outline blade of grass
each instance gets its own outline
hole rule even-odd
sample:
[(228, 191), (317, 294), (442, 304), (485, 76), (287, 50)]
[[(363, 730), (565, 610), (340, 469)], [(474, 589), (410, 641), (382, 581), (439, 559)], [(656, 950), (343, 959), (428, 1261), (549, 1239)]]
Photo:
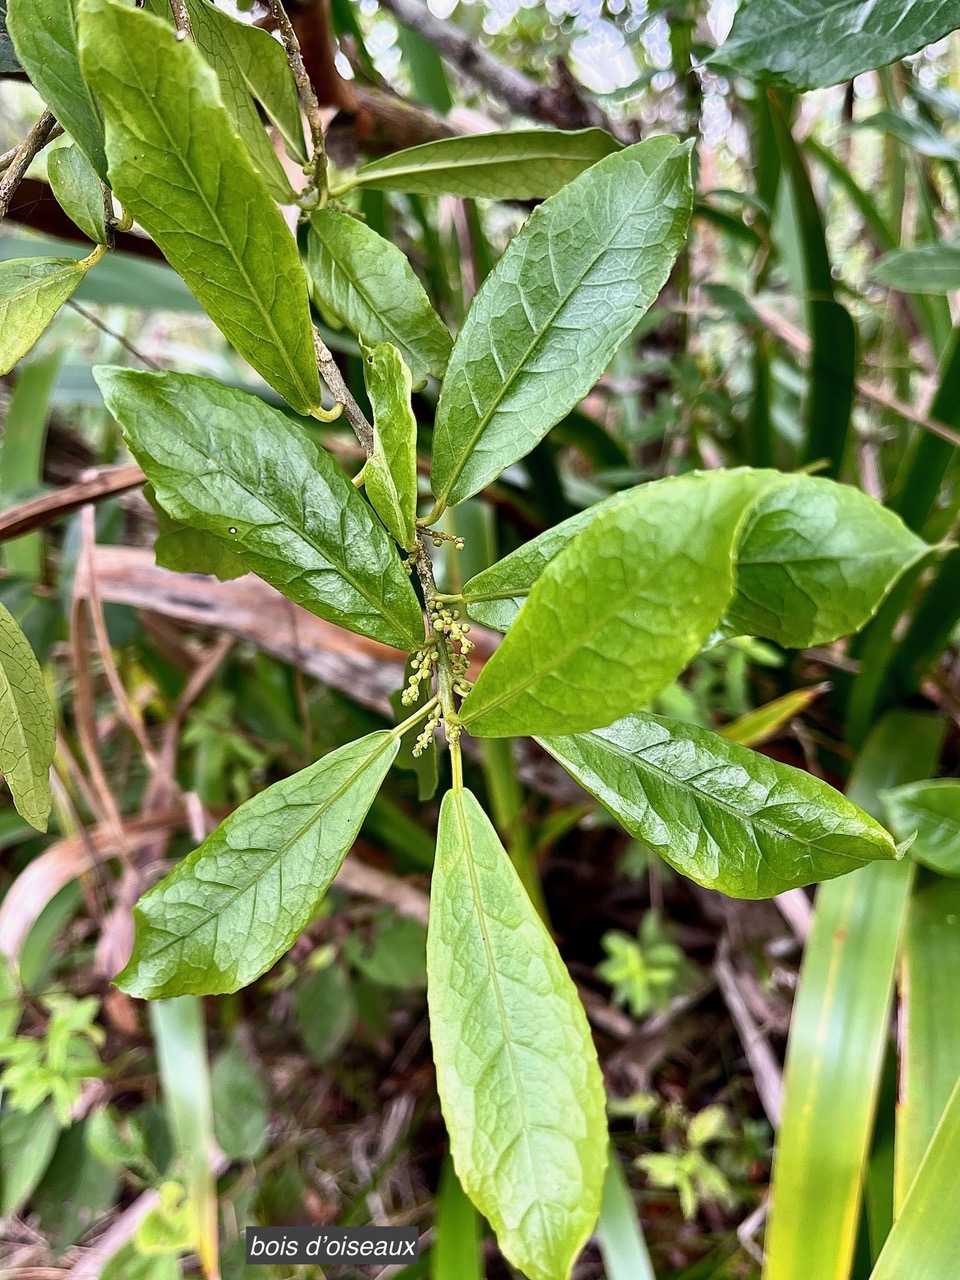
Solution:
[(597, 1233), (597, 1241), (603, 1259), (607, 1280), (655, 1280), (655, 1275), (647, 1248), (635, 1203), (617, 1152), (612, 1147), (606, 1174)]
[[(789, 1038), (781, 1123), (774, 1163), (764, 1280), (846, 1280), (852, 1262), (860, 1211), (862, 1185), (886, 1040), (896, 954), (912, 876), (909, 863), (873, 865), (820, 887), (805, 955)], [(865, 810), (879, 813), (879, 792), (899, 782), (926, 777), (934, 770), (944, 728), (937, 717), (897, 711), (887, 715), (870, 735), (851, 775), (847, 794)]]
[(894, 1211), (899, 1214), (960, 1072), (960, 1008), (956, 995), (957, 975), (960, 971), (960, 881), (924, 876), (911, 898), (907, 913), (901, 970), (902, 1027), (901, 1032), (901, 1078), (895, 1154)]
[[(8, 407), (4, 423), (0, 469), (0, 510), (33, 493), (41, 482), (44, 447), (53, 389), (61, 363), (62, 353), (56, 353), (22, 363)], [(30, 533), (0, 545), (0, 564), (12, 574), (37, 582), (42, 572), (42, 539), (40, 533)]]
[(149, 1009), (156, 1049), (159, 1074), (169, 1126), (177, 1153), (183, 1165), (188, 1198), (194, 1220), (196, 1245), (206, 1280), (218, 1280), (217, 1195), (212, 1169), (216, 1151), (214, 1135), (209, 1061), (207, 1053), (202, 1001), (192, 996), (150, 1002)]
[(960, 1161), (956, 1158), (960, 1145), (960, 1080), (953, 1090), (923, 1161), (870, 1280), (955, 1280), (960, 1249), (960, 1215), (955, 1211), (960, 1199)]
[[(903, 486), (891, 504), (913, 530), (922, 531), (936, 500), (948, 467), (956, 452), (953, 445), (924, 431), (918, 437)], [(953, 329), (941, 363), (938, 388), (930, 407), (929, 417), (955, 429), (960, 427), (960, 324)]]
[(450, 1156), (444, 1162), (437, 1198), (434, 1237), (431, 1253), (430, 1280), (483, 1280), (480, 1255), (480, 1221), (477, 1213), (457, 1179)]

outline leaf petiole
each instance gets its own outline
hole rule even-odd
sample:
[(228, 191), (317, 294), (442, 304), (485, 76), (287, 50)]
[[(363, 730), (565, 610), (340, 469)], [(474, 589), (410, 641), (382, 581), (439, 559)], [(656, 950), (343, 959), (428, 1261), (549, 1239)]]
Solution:
[(408, 718), (397, 725), (389, 731), (392, 737), (397, 738), (401, 737), (430, 713), (439, 702), (439, 695), (435, 695)]

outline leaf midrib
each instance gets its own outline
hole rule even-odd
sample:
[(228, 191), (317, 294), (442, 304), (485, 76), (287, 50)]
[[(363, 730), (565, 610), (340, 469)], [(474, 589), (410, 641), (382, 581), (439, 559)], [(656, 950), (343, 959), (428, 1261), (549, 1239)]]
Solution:
[[(501, 382), (498, 392), (466, 441), (461, 444), (461, 459), (443, 488), (436, 496), (439, 503), (447, 505), (451, 491), (459, 480), (478, 441), (516, 379), (526, 366), (533, 352), (543, 340), (559, 314), (567, 304), (602, 257), (607, 253), (649, 186), (672, 157), (667, 156), (648, 174), (627, 211), (613, 229), (601, 248), (580, 274), (547, 318), (505, 380)], [(492, 276), (487, 279), (492, 283), (497, 277)]]
[[(468, 871), (491, 985), (495, 999), (502, 1040), (509, 1065), (520, 1115), (528, 1162), (536, 1189), (535, 1205), (541, 1220), (541, 1233), (546, 1234), (543, 1208), (545, 1201), (539, 1177), (539, 1166), (532, 1147), (532, 1126), (528, 1119), (521, 1079), (513, 1048), (513, 1042), (509, 1032), (509, 1024), (486, 922), (485, 913), (474, 861), (473, 849), (463, 804), (464, 792), (454, 790), (453, 795), (465, 856), (464, 861)], [(518, 893), (524, 891), (517, 885)]]
[(65, 265), (41, 276), (37, 279), (31, 279), (20, 288), (11, 293), (0, 295), (0, 308), (7, 307), (28, 297), (32, 294), (36, 295), (45, 287), (51, 286), (66, 280), (69, 276), (76, 274), (82, 278), (86, 273), (86, 268), (80, 266), (80, 260), (76, 260), (71, 266)]

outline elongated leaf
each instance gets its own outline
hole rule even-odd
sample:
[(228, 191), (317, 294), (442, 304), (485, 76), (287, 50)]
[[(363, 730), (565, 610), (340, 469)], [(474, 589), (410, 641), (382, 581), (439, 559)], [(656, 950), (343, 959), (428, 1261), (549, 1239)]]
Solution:
[(10, 613), (0, 603), (0, 770), (6, 781), (19, 814), (36, 829), (46, 832), (51, 803), (49, 769), (54, 753), (54, 718), (39, 665), (25, 637)]
[(870, 1280), (897, 1280), (909, 1276), (911, 1280), (953, 1280), (960, 1251), (960, 1216), (951, 1210), (960, 1197), (960, 1164), (956, 1157), (960, 1142), (960, 1080), (952, 1093), (900, 1215), (893, 1227)]
[(423, 642), (422, 612), (396, 550), (368, 506), (334, 460), (282, 414), (253, 396), (192, 375), (143, 373), (101, 366), (94, 371), (108, 407), (123, 427), (129, 445), (154, 486), (157, 500), (174, 519), (219, 539), (252, 571), (319, 616), (388, 644), (412, 650)]
[(822, 644), (857, 631), (871, 619), (902, 572), (930, 549), (897, 516), (857, 489), (816, 477), (797, 475), (759, 495), (746, 520), (737, 551), (736, 595), (724, 619), (725, 632), (764, 636), (790, 648)]
[(81, 71), (78, 49), (78, 0), (8, 0), (7, 23), (19, 60), (54, 115), (84, 152), (101, 178), (107, 178), (107, 160), (104, 148), (104, 130), (101, 110)]
[(388, 342), (396, 347), (411, 370), (414, 386), (422, 383), (428, 373), (442, 377), (453, 342), (403, 253), (356, 218), (326, 208), (312, 215), (308, 243), (308, 261), (317, 299), (322, 310), (371, 345)]
[(374, 416), (374, 451), (364, 467), (364, 486), (371, 503), (396, 541), (407, 550), (413, 549), (416, 534), (417, 490), (417, 426), (411, 404), (411, 375), (397, 348), (385, 343), (364, 351), (364, 368), (366, 385)]
[(268, 1102), (265, 1088), (259, 1072), (240, 1041), (236, 1038), (231, 1040), (212, 1065), (211, 1082), (216, 1142), (224, 1153), (234, 1159), (255, 1159), (262, 1153), (268, 1138)]
[(659, 853), (672, 867), (702, 885), (733, 897), (759, 898), (848, 873), (876, 859), (895, 859), (897, 851), (889, 835), (878, 823), (820, 779), (745, 748), (703, 728), (639, 712), (607, 728), (586, 734), (540, 739), (542, 745), (636, 837)]
[(960, 245), (933, 243), (889, 252), (872, 266), (871, 275), (876, 282), (903, 292), (927, 294), (944, 294), (960, 289)]
[(571, 132), (543, 129), (516, 130), (442, 139), (397, 152), (364, 165), (342, 189), (357, 186), (383, 190), (396, 190), (426, 196), (444, 193), (470, 198), (526, 199), (551, 196), (592, 164), (621, 149), (616, 140), (603, 130), (594, 128)]
[(309, 313), (305, 274), (292, 235), (248, 155), (223, 104), (217, 78), (191, 40), (179, 41), (167, 22), (112, 0), (80, 0), (81, 63), (104, 111), (111, 181), (118, 199), (148, 231), (213, 320), (242, 355), (299, 412), (308, 413), (320, 405), (321, 397)]
[(899, 841), (906, 841), (916, 837), (909, 849), (910, 856), (919, 862), (947, 876), (960, 877), (960, 783), (952, 778), (914, 782), (885, 793), (882, 798), (885, 812), (892, 830)]
[(470, 732), (481, 736), (578, 732), (608, 724), (646, 702), (676, 676), (712, 633), (733, 592), (733, 551), (742, 514), (757, 490), (751, 473), (719, 473), (691, 475), (636, 489), (610, 504), (547, 564), (501, 644), (481, 671), (473, 689), (462, 704), (461, 715)]
[(608, 1153), (602, 1082), (586, 1018), (569, 975), (484, 811), (470, 792), (448, 792), (442, 803), (428, 930), (428, 991), (431, 1031), (440, 1098), (458, 1178), (469, 1196), (495, 1229), (502, 1252), (532, 1280), (567, 1280), (573, 1261), (596, 1223)]
[(130, 994), (148, 998), (187, 994), (214, 994), (234, 991), (254, 981), (280, 958), (309, 923), (354, 840), (366, 813), (397, 751), (397, 740), (388, 732), (377, 732), (340, 748), (240, 806), (203, 843), (142, 898), (134, 910), (136, 936), (131, 961), (115, 981)]
[(722, 66), (731, 66), (744, 73), (802, 90), (833, 85), (911, 54), (946, 35), (959, 24), (955, 7), (947, 0), (881, 0), (868, 4), (843, 0), (744, 0), (738, 11), (730, 35), (711, 60)]
[(895, 1156), (895, 1211), (899, 1213), (960, 1072), (960, 1009), (956, 997), (956, 976), (960, 969), (960, 883), (932, 878), (917, 885), (908, 906), (901, 961), (902, 1028), (901, 1033), (901, 1073)]
[(64, 303), (71, 295), (83, 279), (87, 269), (85, 262), (69, 258), (16, 258), (0, 263), (0, 375), (8, 374), (18, 360), (31, 349)]
[(480, 1226), (476, 1211), (460, 1185), (451, 1161), (447, 1158), (444, 1164), (437, 1196), (434, 1236), (431, 1258), (430, 1280), (483, 1280), (480, 1252)]
[(657, 296), (684, 241), (691, 210), (689, 148), (666, 136), (642, 142), (606, 157), (539, 206), (509, 246), (477, 294), (455, 344), (441, 394), (434, 437), (433, 486), (438, 500), (458, 503), (481, 489), (511, 463), (524, 456), (588, 391)]
[(784, 726), (797, 717), (819, 696), (831, 687), (827, 682), (789, 692), (747, 713), (719, 729), (720, 736), (744, 746), (753, 747), (776, 735)]
[(77, 145), (57, 147), (47, 158), (47, 175), (51, 189), (59, 204), (80, 229), (95, 243), (106, 244), (105, 208), (103, 187), (100, 178), (85, 155)]
[(604, 1187), (597, 1237), (608, 1280), (655, 1280), (655, 1275), (646, 1244), (637, 1208), (618, 1155), (611, 1149)]
[[(890, 999), (899, 938), (911, 883), (911, 865), (905, 860), (898, 863), (877, 863), (819, 889), (790, 1030), (781, 1122), (773, 1169), (771, 1216), (766, 1238), (765, 1280), (847, 1280), (855, 1243), (863, 1178), (883, 1057), (886, 1049)], [(942, 724), (934, 717), (898, 712), (887, 715), (870, 736), (855, 766), (847, 792), (852, 800), (875, 813), (879, 810), (879, 793), (889, 786), (931, 771), (942, 739)]]

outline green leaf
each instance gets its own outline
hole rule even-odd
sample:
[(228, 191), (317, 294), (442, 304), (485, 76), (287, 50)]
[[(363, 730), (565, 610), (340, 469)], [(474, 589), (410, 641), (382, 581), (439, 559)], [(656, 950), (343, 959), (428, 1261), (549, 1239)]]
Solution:
[(724, 633), (758, 635), (794, 648), (827, 643), (857, 631), (871, 619), (902, 572), (930, 550), (898, 517), (858, 489), (822, 478), (796, 475), (762, 493), (746, 518), (737, 551), (736, 593), (723, 622)]
[(546, 129), (525, 129), (448, 138), (422, 144), (373, 161), (362, 167), (340, 190), (358, 186), (383, 190), (397, 190), (424, 196), (447, 194), (469, 198), (483, 197), (518, 200), (551, 196), (592, 164), (621, 149), (615, 139), (599, 128), (568, 132)]
[(152, 374), (101, 366), (94, 371), (107, 406), (124, 428), (126, 440), (154, 486), (157, 500), (173, 519), (217, 538), (249, 569), (316, 615), (389, 645), (411, 650), (423, 643), (422, 612), (396, 550), (370, 508), (333, 458), (281, 413), (255, 397), (205, 378), (171, 373)]
[(28, 1113), (7, 1109), (0, 1118), (0, 1216), (5, 1218), (21, 1211), (42, 1178), (51, 1160), (61, 1131), (61, 1127), (51, 1107), (44, 1107)]
[(960, 288), (960, 246), (952, 244), (932, 243), (892, 251), (886, 254), (871, 267), (870, 275), (875, 282), (902, 292), (918, 294), (946, 294)]
[(8, 374), (18, 360), (30, 350), (50, 323), (61, 306), (72, 294), (86, 274), (88, 262), (69, 258), (15, 258), (0, 263), (0, 375)]
[(49, 769), (54, 753), (55, 730), (53, 713), (46, 691), (40, 667), (24, 635), (8, 610), (0, 603), (0, 772), (4, 776), (19, 814), (37, 830), (46, 831), (51, 804)]
[(47, 161), (47, 177), (53, 194), (64, 211), (91, 240), (99, 244), (106, 244), (104, 190), (100, 178), (85, 155), (77, 145), (66, 145), (52, 150)]
[(743, 0), (728, 38), (710, 60), (719, 66), (732, 67), (745, 74), (800, 90), (831, 86), (916, 52), (953, 31), (960, 21), (954, 5), (945, 0), (881, 0), (865, 5), (855, 0)]
[(81, 56), (84, 70), (104, 111), (111, 183), (119, 200), (148, 232), (223, 333), (258, 372), (299, 412), (308, 413), (320, 406), (321, 398), (304, 273), (294, 239), (246, 150), (223, 103), (216, 76), (191, 40), (177, 41), (175, 31), (159, 18), (111, 0), (80, 0)]
[(369, 500), (393, 537), (406, 551), (413, 548), (416, 536), (417, 490), (417, 425), (411, 404), (411, 374), (398, 350), (387, 342), (372, 348), (364, 348), (364, 372), (367, 391), (373, 409), (374, 427), (374, 451), (364, 467), (364, 486)]
[(433, 488), (440, 502), (457, 503), (479, 491), (511, 463), (524, 456), (591, 389), (621, 343), (637, 325), (666, 280), (685, 238), (692, 204), (689, 148), (670, 137), (656, 137), (607, 156), (538, 207), (507, 249), (475, 297), (453, 349), (441, 393), (434, 437)]
[(104, 127), (100, 105), (82, 73), (78, 50), (78, 0), (9, 0), (7, 17), (8, 29), (23, 67), (58, 121), (82, 149), (100, 177), (107, 180), (107, 159), (104, 148)]
[(338, 749), (243, 804), (134, 907), (136, 934), (131, 961), (115, 981), (132, 995), (153, 999), (170, 995), (230, 993), (256, 980), (286, 952), (315, 914), (354, 839), (397, 750), (397, 740), (387, 731), (374, 733)]
[(653, 849), (675, 869), (705, 887), (739, 898), (766, 898), (793, 888), (843, 875), (877, 859), (896, 859), (896, 847), (887, 832), (873, 819), (823, 781), (803, 771), (781, 763), (696, 726), (638, 712), (605, 729), (586, 734), (540, 739), (542, 745), (637, 838)]
[(217, 1143), (225, 1154), (232, 1159), (256, 1159), (264, 1150), (268, 1134), (268, 1107), (264, 1083), (249, 1056), (237, 1038), (232, 1038), (213, 1063), (211, 1073), (214, 1129)]
[(493, 1226), (505, 1257), (533, 1280), (564, 1280), (598, 1218), (607, 1151), (603, 1086), (587, 1022), (569, 974), (481, 806), (469, 791), (456, 791), (443, 797), (431, 896), (427, 962), (430, 1023), (440, 1098), (458, 1178), (472, 1201)]
[(445, 1158), (436, 1200), (436, 1205), (430, 1276), (431, 1280), (483, 1280), (480, 1246), (480, 1226), (477, 1213), (459, 1183), (451, 1159)]
[(611, 1148), (597, 1232), (597, 1241), (609, 1280), (656, 1280), (634, 1197), (615, 1149)]
[(464, 724), (477, 736), (578, 732), (608, 724), (647, 702), (677, 676), (714, 630), (733, 592), (733, 551), (744, 508), (755, 495), (758, 479), (749, 472), (719, 472), (673, 478), (632, 490), (609, 504), (545, 566), (502, 643), (483, 667), (460, 712)]
[(309, 270), (320, 309), (371, 345), (389, 342), (396, 347), (411, 370), (414, 385), (422, 384), (428, 373), (442, 377), (453, 345), (448, 331), (432, 307), (405, 254), (366, 225), (349, 215), (325, 208), (311, 216), (308, 243)]
[(917, 884), (908, 905), (902, 945), (901, 966), (901, 1025), (899, 1034), (901, 1063), (895, 1150), (895, 1213), (899, 1213), (960, 1072), (960, 1009), (956, 997), (956, 976), (960, 969), (960, 882), (929, 877)]
[(898, 841), (905, 842), (916, 836), (909, 848), (910, 857), (945, 876), (960, 877), (960, 783), (952, 778), (914, 782), (884, 793), (882, 799), (889, 826)]

